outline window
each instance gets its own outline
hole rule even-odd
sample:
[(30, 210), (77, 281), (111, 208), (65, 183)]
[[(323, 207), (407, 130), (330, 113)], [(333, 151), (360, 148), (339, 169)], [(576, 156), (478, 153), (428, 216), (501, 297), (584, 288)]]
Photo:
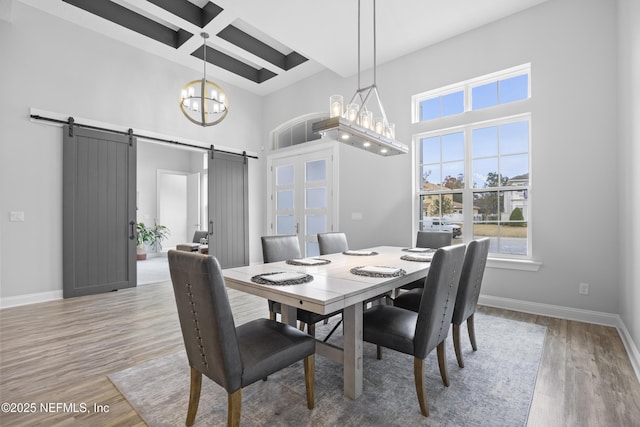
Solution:
[[(529, 258), (531, 254), (530, 225), (530, 179), (531, 115), (526, 102), (530, 97), (529, 83), (530, 67), (493, 74), (445, 88), (448, 93), (462, 93), (461, 99), (467, 99), (470, 113), (447, 119), (447, 124), (455, 123), (454, 127), (438, 128), (436, 119), (429, 125), (431, 130), (414, 134), (417, 178), (417, 228), (422, 231), (439, 230), (451, 231), (455, 242), (467, 242), (476, 238), (487, 237), (491, 239), (490, 251), (493, 257)], [(438, 102), (442, 114), (445, 97), (434, 90), (435, 96), (418, 95), (414, 97), (414, 109), (420, 111), (419, 123), (429, 115), (424, 112)], [(509, 107), (493, 108), (519, 100), (526, 103), (515, 108)], [(483, 109), (481, 120), (475, 121), (474, 110)]]
[(473, 111), (529, 99), (530, 95), (530, 63), (514, 68), (456, 84), (423, 93), (413, 97), (414, 109), (414, 115), (413, 122), (424, 122), (448, 116), (458, 115), (467, 111)]

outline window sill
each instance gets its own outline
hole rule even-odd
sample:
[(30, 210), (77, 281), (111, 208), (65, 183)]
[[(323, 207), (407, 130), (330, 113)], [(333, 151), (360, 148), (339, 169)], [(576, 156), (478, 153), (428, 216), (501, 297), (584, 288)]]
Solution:
[(525, 271), (529, 271), (534, 272), (539, 270), (543, 263), (537, 261), (529, 260), (514, 259), (500, 258), (489, 258), (487, 261), (487, 267), (500, 269), (504, 269)]

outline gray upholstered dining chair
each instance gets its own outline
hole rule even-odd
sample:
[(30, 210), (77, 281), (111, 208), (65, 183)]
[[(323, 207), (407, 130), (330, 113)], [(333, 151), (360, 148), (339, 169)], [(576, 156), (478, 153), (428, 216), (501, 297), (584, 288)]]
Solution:
[[(293, 235), (276, 235), (272, 236), (261, 236), (264, 263), (267, 263), (290, 260), (289, 259), (301, 258), (301, 252), (297, 236)], [(319, 322), (341, 313), (341, 310), (327, 315), (322, 315), (301, 309), (297, 309), (297, 320), (302, 323), (300, 329), (304, 329), (306, 327), (309, 334), (315, 337), (315, 324)], [(275, 320), (276, 314), (281, 312), (281, 304), (272, 300), (268, 300), (269, 311), (271, 320)]]
[[(482, 238), (469, 243), (466, 251), (452, 317), (454, 349), (459, 367), (463, 368), (464, 364), (460, 341), (460, 327), (466, 320), (469, 337), (473, 351), (477, 351), (477, 345), (475, 336), (474, 315), (477, 305), (489, 250), (490, 238)], [(394, 306), (418, 312), (423, 291), (421, 287), (399, 295), (394, 301)]]
[(318, 233), (317, 236), (319, 247), (319, 254), (323, 255), (343, 252), (349, 250), (346, 234), (341, 232), (329, 232), (325, 233)]
[(445, 387), (449, 385), (446, 367), (445, 342), (453, 314), (454, 302), (456, 296), (465, 250), (465, 245), (455, 245), (438, 249), (434, 255), (426, 280), (418, 312), (403, 309), (395, 306), (377, 305), (363, 313), (363, 340), (378, 345), (378, 358), (381, 358), (381, 346), (414, 356), (414, 378), (417, 395), (422, 415), (429, 416), (423, 377), (424, 359), (436, 347), (440, 372)]
[[(418, 231), (416, 238), (416, 247), (423, 248), (439, 249), (439, 248), (452, 245), (452, 233), (447, 231)], [(424, 285), (424, 279), (417, 280), (400, 287), (400, 289), (409, 290), (417, 288), (422, 288)]]
[(234, 322), (221, 268), (216, 258), (189, 252), (170, 250), (168, 254), (169, 267), (186, 351), (191, 371), (190, 395), (186, 421), (187, 426), (193, 425), (198, 407), (203, 374), (224, 388), (228, 394), (228, 411), (227, 422), (229, 426), (239, 426), (243, 388), (304, 358), (305, 383), (308, 409), (314, 409), (314, 366), (315, 340), (309, 335), (290, 326), (267, 319), (257, 319), (236, 327)]
[(416, 239), (416, 247), (437, 249), (442, 247), (451, 245), (453, 236), (451, 232), (447, 231), (418, 231)]

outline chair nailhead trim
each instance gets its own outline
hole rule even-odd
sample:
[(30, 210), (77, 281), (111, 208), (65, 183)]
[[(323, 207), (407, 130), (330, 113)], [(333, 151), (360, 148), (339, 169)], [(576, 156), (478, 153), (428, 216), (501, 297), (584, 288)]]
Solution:
[(191, 284), (186, 284), (187, 290), (187, 295), (189, 298), (192, 309), (191, 311), (192, 315), (192, 319), (194, 323), (195, 327), (194, 327), (196, 334), (196, 338), (198, 341), (198, 345), (201, 350), (201, 361), (205, 367), (209, 367), (208, 366), (206, 355), (204, 351), (203, 340), (200, 334), (199, 322), (196, 309), (195, 302), (193, 296)]

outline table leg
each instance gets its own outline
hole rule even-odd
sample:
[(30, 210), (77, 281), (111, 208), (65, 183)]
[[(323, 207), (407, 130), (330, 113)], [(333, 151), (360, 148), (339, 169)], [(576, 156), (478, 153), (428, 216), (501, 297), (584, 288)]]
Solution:
[(292, 306), (284, 305), (286, 304), (281, 304), (281, 311), (282, 323), (284, 323), (292, 326), (297, 327), (297, 308)]
[(363, 306), (361, 302), (348, 307), (343, 310), (344, 330), (344, 361), (343, 365), (344, 387), (344, 395), (349, 398), (355, 400), (362, 394), (363, 382)]

